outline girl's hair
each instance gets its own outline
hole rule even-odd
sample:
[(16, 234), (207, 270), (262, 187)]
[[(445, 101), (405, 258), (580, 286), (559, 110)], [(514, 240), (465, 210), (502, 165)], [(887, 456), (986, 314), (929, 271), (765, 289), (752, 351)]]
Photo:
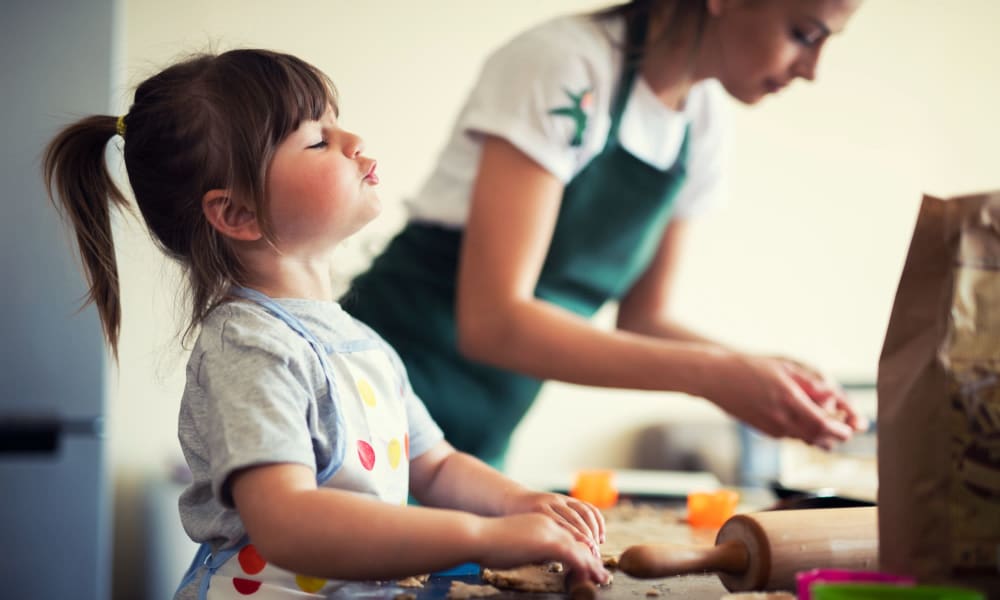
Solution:
[[(681, 38), (693, 28), (695, 35), (695, 41), (692, 51), (697, 48), (708, 19), (708, 11), (706, 0), (632, 0), (628, 2), (597, 11), (594, 15), (598, 20), (619, 17), (624, 18), (626, 26), (625, 40), (633, 39), (632, 35), (636, 27), (644, 26), (653, 17), (662, 16), (666, 25), (661, 35), (662, 39), (669, 40)], [(630, 47), (626, 45), (623, 49), (627, 60), (639, 63), (643, 60), (644, 47)]]
[(120, 323), (120, 294), (110, 215), (112, 205), (124, 210), (129, 204), (110, 176), (104, 157), (106, 143), (117, 133), (122, 133), (125, 168), (140, 211), (159, 248), (180, 263), (188, 278), (192, 303), (187, 334), (200, 324), (211, 309), (225, 298), (231, 286), (245, 283), (245, 270), (225, 238), (208, 223), (201, 205), (206, 191), (223, 188), (252, 205), (266, 239), (273, 241), (267, 216), (266, 179), (268, 168), (277, 146), (305, 120), (318, 120), (330, 105), (337, 112), (337, 92), (331, 80), (316, 68), (293, 56), (264, 50), (244, 49), (222, 53), (197, 55), (169, 67), (140, 84), (128, 113), (122, 117), (90, 116), (64, 128), (45, 150), (43, 172), (49, 196), (73, 225), (89, 287), (86, 302), (95, 302), (111, 349), (116, 357)]

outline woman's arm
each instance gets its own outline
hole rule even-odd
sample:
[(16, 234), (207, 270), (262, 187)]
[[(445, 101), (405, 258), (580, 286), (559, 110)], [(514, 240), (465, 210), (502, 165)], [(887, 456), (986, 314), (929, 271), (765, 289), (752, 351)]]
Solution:
[(821, 404), (829, 398), (829, 389), (814, 386), (806, 372), (769, 359), (744, 355), (714, 344), (664, 339), (621, 329), (606, 331), (594, 327), (589, 321), (533, 295), (551, 241), (564, 188), (556, 178), (505, 140), (489, 136), (485, 141), (460, 260), (457, 296), (457, 321), (460, 350), (470, 358), (529, 375), (585, 385), (685, 392), (711, 400), (724, 410), (770, 435), (796, 437), (825, 447), (851, 436), (851, 427), (832, 419)]
[(317, 488), (313, 471), (304, 465), (283, 463), (250, 468), (232, 476), (233, 500), (251, 539), (262, 557), (287, 570), (319, 577), (356, 580), (387, 579), (435, 571), (469, 561), (500, 568), (556, 559), (591, 581), (604, 582), (608, 575), (587, 545), (576, 542), (571, 534), (552, 519), (540, 514), (523, 514), (500, 518), (488, 518), (453, 510), (392, 505), (367, 496), (329, 488)]
[[(684, 255), (684, 248), (690, 228), (689, 223), (683, 220), (674, 220), (666, 228), (656, 255), (648, 268), (619, 304), (618, 327), (636, 333), (669, 339), (722, 345), (685, 327), (672, 318), (670, 307), (675, 276), (680, 257)], [(793, 360), (782, 357), (757, 357), (761, 361), (771, 361), (773, 365), (786, 372), (793, 373), (812, 398), (828, 413), (843, 421), (856, 430), (867, 428), (867, 421), (857, 413), (838, 384), (828, 377), (812, 368)]]
[(619, 303), (617, 325), (619, 329), (645, 335), (675, 340), (720, 345), (717, 341), (712, 340), (683, 326), (672, 318), (669, 309), (677, 267), (691, 226), (684, 219), (673, 219), (667, 227), (653, 261), (644, 273)]
[(684, 347), (624, 331), (606, 331), (595, 328), (589, 321), (533, 295), (553, 234), (563, 191), (560, 181), (505, 140), (489, 136), (485, 142), (460, 258), (457, 297), (457, 321), (460, 350), (470, 358), (533, 376), (586, 385), (681, 391), (699, 395), (717, 348)]

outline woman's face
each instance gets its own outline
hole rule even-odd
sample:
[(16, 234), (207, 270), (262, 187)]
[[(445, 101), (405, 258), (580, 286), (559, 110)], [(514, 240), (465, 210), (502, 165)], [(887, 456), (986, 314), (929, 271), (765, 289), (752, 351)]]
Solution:
[(708, 50), (715, 53), (715, 76), (733, 97), (747, 104), (754, 104), (766, 95), (780, 91), (798, 76), (811, 81), (815, 78), (819, 56), (829, 36), (842, 30), (862, 0), (707, 0), (712, 22), (713, 35), (705, 41)]

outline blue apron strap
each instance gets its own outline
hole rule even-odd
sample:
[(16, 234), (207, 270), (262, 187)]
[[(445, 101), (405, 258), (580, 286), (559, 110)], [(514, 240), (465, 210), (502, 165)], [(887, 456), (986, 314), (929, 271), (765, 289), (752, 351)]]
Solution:
[(222, 565), (226, 563), (229, 559), (249, 544), (249, 538), (245, 536), (240, 542), (231, 548), (212, 553), (210, 545), (204, 542), (200, 545), (193, 560), (174, 595), (193, 581), (201, 567), (205, 567), (207, 571), (200, 582), (198, 593), (199, 600), (206, 600), (211, 578)]
[[(287, 311), (270, 297), (256, 290), (244, 287), (234, 286), (230, 291), (231, 295), (255, 302), (287, 325), (309, 343), (322, 366), (328, 387), (329, 397), (334, 406), (339, 406), (339, 397), (335, 380), (332, 376), (332, 368), (329, 363), (327, 355), (327, 349), (299, 319)], [(329, 479), (343, 462), (346, 451), (346, 442), (342, 437), (338, 437), (335, 452), (329, 463), (322, 468), (317, 470), (317, 484), (321, 485)], [(342, 413), (337, 409), (337, 425), (340, 432), (345, 429)]]
[(211, 579), (219, 568), (246, 546), (249, 544), (249, 539), (245, 536), (241, 542), (234, 547), (220, 551), (216, 553), (209, 553), (205, 565), (208, 571), (202, 579), (200, 583), (198, 595), (199, 600), (207, 600), (207, 592), (210, 586)]
[(287, 312), (282, 306), (266, 295), (256, 290), (243, 287), (233, 287), (230, 291), (231, 295), (255, 302), (260, 305), (279, 319), (285, 323), (297, 333), (305, 339), (312, 345), (322, 348), (323, 346), (307, 328), (302, 324), (300, 320), (293, 315)]
[(174, 594), (175, 597), (179, 591), (191, 583), (195, 577), (199, 568), (204, 565), (211, 554), (210, 546), (203, 542), (199, 547), (189, 567), (185, 573), (177, 589)]

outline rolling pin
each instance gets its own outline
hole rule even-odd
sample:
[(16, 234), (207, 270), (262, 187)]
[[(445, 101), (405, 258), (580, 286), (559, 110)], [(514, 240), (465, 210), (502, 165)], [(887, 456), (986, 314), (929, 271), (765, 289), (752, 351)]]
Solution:
[(626, 574), (640, 578), (652, 578), (715, 571), (728, 591), (773, 590), (794, 590), (796, 572), (818, 568), (857, 569), (869, 570), (878, 568), (878, 532), (876, 507), (772, 511), (735, 515), (725, 522), (718, 532), (714, 547), (706, 548), (660, 545), (639, 545), (628, 548), (620, 557), (619, 568)]

